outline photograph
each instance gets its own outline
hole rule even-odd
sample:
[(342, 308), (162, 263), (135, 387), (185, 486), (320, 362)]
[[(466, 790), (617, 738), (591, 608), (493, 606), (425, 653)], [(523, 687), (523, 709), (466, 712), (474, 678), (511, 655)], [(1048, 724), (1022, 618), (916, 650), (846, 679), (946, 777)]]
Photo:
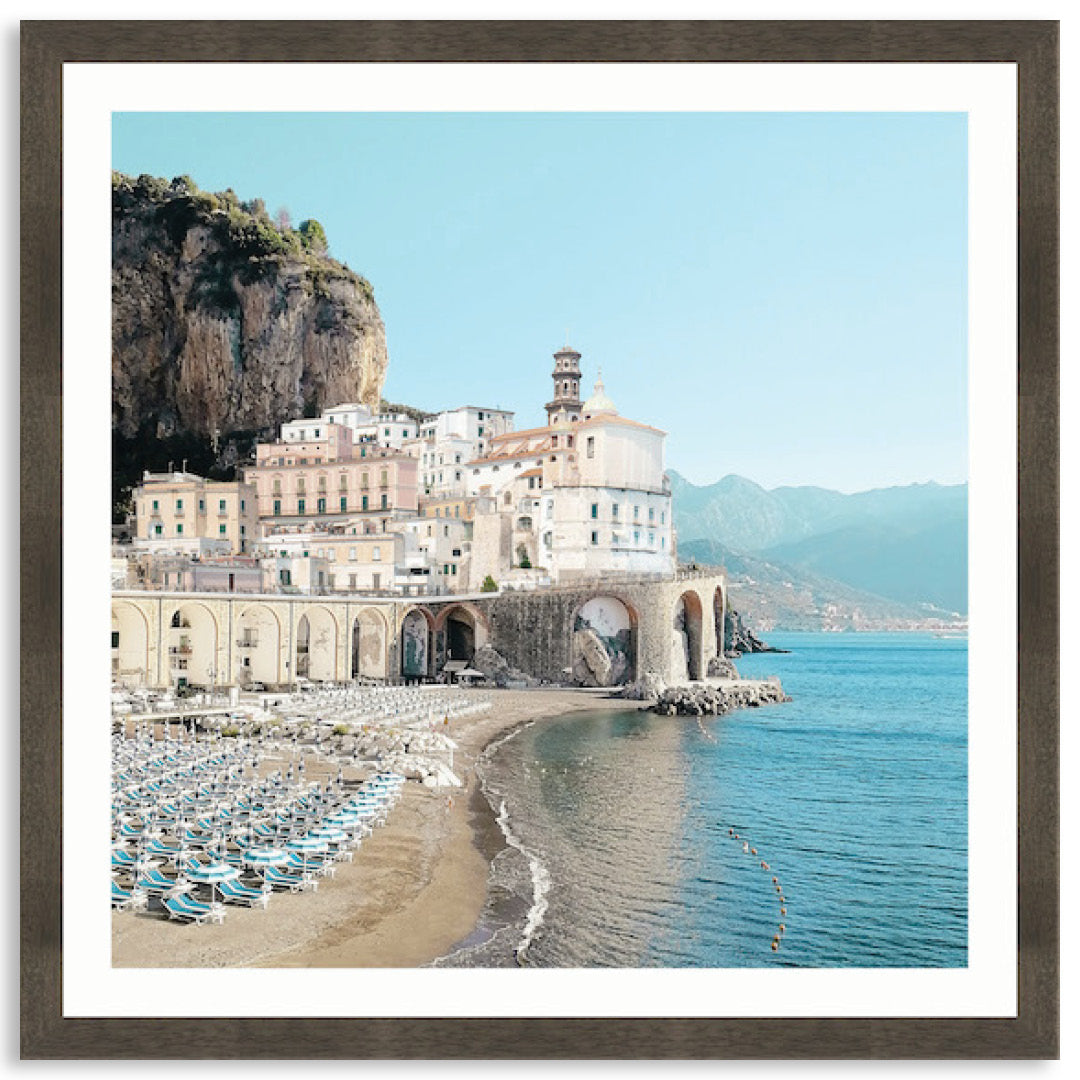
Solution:
[(297, 1059), (1049, 1058), (1059, 1053), (1058, 24), (1034, 21), (555, 20), (275, 19), (258, 20), (22, 22), (20, 70), (20, 1052), (24, 1058)]
[(958, 112), (144, 113), (112, 115), (112, 964), (121, 967), (965, 968), (968, 961), (967, 115)]

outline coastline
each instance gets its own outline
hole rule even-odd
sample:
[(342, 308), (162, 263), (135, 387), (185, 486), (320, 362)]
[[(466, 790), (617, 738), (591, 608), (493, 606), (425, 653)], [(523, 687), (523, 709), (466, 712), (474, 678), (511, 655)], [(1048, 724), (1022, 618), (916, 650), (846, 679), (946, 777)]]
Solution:
[(492, 702), (492, 710), (451, 722), (450, 733), (458, 745), (455, 767), (463, 787), (430, 789), (410, 783), (385, 825), (364, 841), (353, 862), (341, 864), (334, 879), (323, 881), (317, 893), (275, 895), (267, 911), (230, 907), (223, 926), (182, 926), (155, 915), (113, 914), (112, 956), (116, 967), (416, 967), (431, 964), (450, 953), (472, 934), (486, 906), (491, 861), (505, 846), (504, 836), (481, 788), (475, 765), (488, 746), (530, 722), (577, 711), (634, 709), (642, 704), (611, 696), (609, 689), (470, 690)]

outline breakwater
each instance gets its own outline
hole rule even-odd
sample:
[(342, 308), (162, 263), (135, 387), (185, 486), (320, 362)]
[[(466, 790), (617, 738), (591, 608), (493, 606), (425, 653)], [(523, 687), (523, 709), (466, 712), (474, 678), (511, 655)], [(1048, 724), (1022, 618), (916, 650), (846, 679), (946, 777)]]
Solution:
[(786, 702), (792, 700), (784, 691), (779, 679), (774, 677), (766, 680), (734, 680), (722, 682), (699, 682), (665, 688), (658, 696), (653, 711), (662, 715), (682, 715), (689, 716), (724, 715), (737, 709)]

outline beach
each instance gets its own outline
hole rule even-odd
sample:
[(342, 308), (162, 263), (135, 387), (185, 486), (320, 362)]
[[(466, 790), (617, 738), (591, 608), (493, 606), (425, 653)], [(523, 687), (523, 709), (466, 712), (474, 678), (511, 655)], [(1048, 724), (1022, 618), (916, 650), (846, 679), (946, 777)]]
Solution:
[(318, 892), (275, 893), (266, 911), (230, 905), (223, 925), (182, 925), (154, 913), (113, 913), (112, 962), (118, 967), (419, 967), (447, 954), (472, 931), (485, 905), (490, 860), (504, 845), (496, 819), (479, 788), (475, 763), (487, 745), (525, 723), (581, 710), (628, 710), (637, 704), (610, 695), (612, 691), (579, 689), (503, 690), (482, 689), (466, 692), (492, 704), (492, 709), (451, 720), (448, 731), (457, 744), (454, 767), (464, 786), (430, 788), (409, 781), (386, 824), (364, 840), (352, 863), (341, 863), (333, 879), (321, 879)]

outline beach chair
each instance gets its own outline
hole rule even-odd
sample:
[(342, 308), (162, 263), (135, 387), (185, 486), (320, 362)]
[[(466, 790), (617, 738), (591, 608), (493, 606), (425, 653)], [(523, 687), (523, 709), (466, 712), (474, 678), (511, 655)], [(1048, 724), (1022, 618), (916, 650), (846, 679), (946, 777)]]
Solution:
[(144, 872), (142, 876), (136, 881), (136, 887), (146, 892), (156, 894), (168, 894), (178, 891), (182, 891), (191, 887), (187, 882), (169, 878), (156, 869), (152, 869)]
[(303, 873), (312, 873), (331, 877), (335, 876), (337, 867), (331, 860), (323, 859), (308, 859), (305, 864), (303, 857), (295, 852), (290, 852), (286, 866), (287, 870)]
[(113, 909), (120, 911), (125, 910), (144, 910), (147, 904), (147, 896), (137, 886), (130, 891), (123, 890), (114, 879), (111, 883), (112, 888), (111, 902)]
[(273, 867), (267, 867), (263, 872), (263, 877), (265, 882), (275, 887), (286, 888), (293, 892), (300, 891), (309, 888), (317, 892), (318, 882), (312, 877), (306, 877), (283, 873)]
[(166, 897), (163, 901), (163, 906), (168, 913), (170, 919), (192, 922), (196, 925), (201, 925), (211, 920), (218, 922), (223, 922), (223, 913), (215, 910), (212, 906), (193, 901), (181, 896)]
[(246, 904), (251, 907), (260, 906), (265, 909), (268, 905), (269, 898), (272, 891), (267, 886), (262, 890), (256, 890), (235, 881), (226, 881), (218, 884), (218, 888), (225, 902), (230, 902), (240, 904)]

